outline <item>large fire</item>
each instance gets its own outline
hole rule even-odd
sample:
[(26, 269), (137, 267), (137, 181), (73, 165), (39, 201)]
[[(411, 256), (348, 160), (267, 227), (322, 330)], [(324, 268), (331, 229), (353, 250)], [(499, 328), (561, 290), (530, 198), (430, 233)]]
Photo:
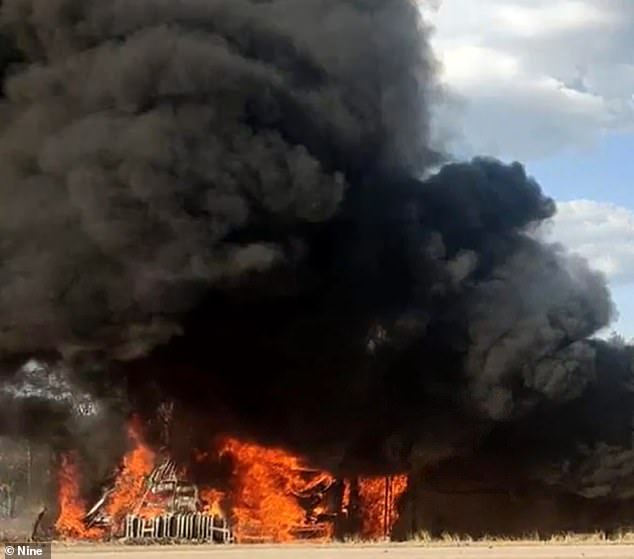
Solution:
[(359, 479), (359, 493), (362, 516), (362, 526), (361, 533), (362, 537), (373, 540), (387, 538), (391, 535), (391, 530), (398, 519), (398, 501), (407, 488), (408, 478), (404, 475), (399, 476), (363, 478)]
[[(151, 472), (154, 462), (154, 453), (142, 442), (139, 421), (132, 420), (128, 429), (128, 434), (130, 441), (134, 446), (123, 458), (121, 468), (116, 480), (106, 509), (107, 513), (117, 525), (125, 514), (134, 510), (135, 506), (142, 501), (146, 477)], [(85, 503), (80, 494), (79, 481), (79, 470), (75, 461), (67, 455), (62, 458), (59, 474), (58, 498), (60, 510), (56, 526), (57, 533), (64, 538), (71, 539), (99, 539), (105, 536), (104, 530), (97, 528), (87, 528), (84, 520), (87, 512)]]
[[(305, 530), (311, 528), (311, 519), (307, 517), (307, 511), (298, 503), (298, 498), (321, 485), (328, 486), (334, 482), (334, 478), (327, 473), (311, 471), (296, 457), (284, 451), (276, 449), (269, 449), (253, 444), (244, 443), (235, 439), (227, 439), (220, 453), (230, 455), (235, 464), (232, 498), (234, 505), (232, 511), (235, 523), (234, 530), (238, 541), (267, 540), (278, 542), (287, 542), (296, 539)], [(321, 537), (330, 538), (331, 532), (324, 526)]]
[(81, 497), (79, 483), (79, 472), (74, 457), (69, 454), (62, 457), (58, 476), (59, 492), (58, 496), (60, 511), (55, 527), (59, 535), (67, 539), (96, 539), (102, 536), (101, 530), (94, 528), (87, 528), (83, 520), (86, 512), (85, 504)]
[(225, 513), (222, 504), (226, 497), (225, 493), (214, 488), (201, 488), (199, 495), (202, 504), (202, 508), (205, 513), (221, 517), (225, 517)]
[(133, 420), (128, 429), (128, 436), (134, 448), (124, 456), (120, 472), (116, 479), (115, 484), (106, 509), (108, 515), (113, 521), (113, 525), (117, 525), (127, 513), (142, 513), (146, 515), (160, 514), (160, 510), (154, 510), (145, 504), (146, 480), (155, 465), (155, 453), (143, 443), (140, 424), (137, 420)]
[[(231, 465), (231, 474), (221, 488), (204, 486), (197, 489), (192, 484), (177, 481), (175, 466), (170, 461), (161, 466), (154, 451), (144, 442), (139, 421), (132, 421), (128, 431), (131, 450), (125, 454), (113, 485), (102, 499), (103, 511), (109, 527), (90, 527), (93, 520), (87, 521), (86, 506), (80, 493), (79, 472), (76, 461), (69, 455), (62, 459), (59, 474), (59, 498), (60, 512), (56, 525), (58, 535), (67, 539), (101, 539), (120, 535), (122, 525), (131, 516), (153, 522), (166, 514), (168, 504), (176, 501), (176, 493), (168, 501), (162, 496), (170, 480), (181, 499), (191, 489), (193, 497), (188, 501), (188, 511), (230, 521), (233, 535), (238, 542), (289, 542), (301, 539), (328, 541), (334, 537), (336, 523), (340, 520), (348, 521), (352, 511), (359, 511), (362, 536), (369, 539), (388, 537), (398, 517), (397, 503), (407, 486), (407, 476), (363, 478), (356, 481), (356, 490), (352, 492), (350, 482), (338, 481), (330, 473), (309, 468), (300, 458), (280, 449), (269, 448), (227, 437), (197, 457), (202, 461), (228, 459)], [(172, 472), (172, 478), (163, 476), (157, 485), (164, 489), (153, 490), (152, 480), (157, 478), (157, 471)], [(354, 498), (357, 507), (351, 506)]]

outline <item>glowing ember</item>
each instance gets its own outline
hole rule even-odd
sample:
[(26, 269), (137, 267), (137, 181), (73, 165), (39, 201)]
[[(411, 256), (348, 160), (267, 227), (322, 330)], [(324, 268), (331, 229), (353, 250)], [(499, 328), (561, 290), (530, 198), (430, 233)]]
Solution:
[(362, 537), (369, 539), (382, 539), (390, 536), (392, 528), (398, 519), (398, 511), (397, 507), (398, 501), (407, 488), (408, 477), (404, 475), (399, 476), (364, 478), (359, 479), (359, 495), (362, 513)]
[(63, 455), (58, 475), (59, 487), (59, 500), (60, 512), (55, 527), (59, 537), (66, 539), (98, 539), (103, 535), (102, 531), (96, 528), (86, 528), (83, 519), (86, 512), (85, 504), (81, 498), (79, 484), (79, 473), (75, 460), (69, 455)]
[(147, 492), (146, 481), (154, 466), (155, 456), (154, 452), (142, 442), (141, 430), (137, 421), (133, 420), (128, 427), (128, 437), (135, 447), (124, 456), (121, 470), (115, 482), (114, 489), (109, 498), (106, 510), (115, 527), (119, 525), (124, 516), (129, 513), (139, 514), (145, 516), (153, 516), (161, 513), (161, 511), (154, 511), (142, 506)]
[[(282, 450), (265, 448), (233, 439), (227, 439), (222, 447), (221, 454), (228, 454), (234, 459), (234, 489), (232, 495), (233, 505), (232, 514), (234, 522), (234, 531), (238, 541), (263, 541), (288, 542), (294, 540), (297, 534), (311, 529), (311, 525), (303, 508), (299, 505), (297, 497), (316, 488), (320, 484), (332, 481), (332, 477), (326, 473), (311, 474), (298, 458)], [(325, 529), (324, 536), (329, 537), (330, 533)]]

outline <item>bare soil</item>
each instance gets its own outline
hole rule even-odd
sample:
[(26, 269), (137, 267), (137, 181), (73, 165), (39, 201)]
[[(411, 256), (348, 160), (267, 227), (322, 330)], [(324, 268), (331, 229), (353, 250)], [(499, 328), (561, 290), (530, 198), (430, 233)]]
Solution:
[(547, 544), (511, 544), (427, 545), (374, 545), (274, 546), (158, 546), (136, 547), (83, 545), (69, 546), (56, 545), (53, 549), (53, 559), (80, 559), (87, 556), (91, 559), (200, 559), (207, 557), (214, 557), (220, 559), (634, 559), (634, 545), (615, 543), (589, 544)]

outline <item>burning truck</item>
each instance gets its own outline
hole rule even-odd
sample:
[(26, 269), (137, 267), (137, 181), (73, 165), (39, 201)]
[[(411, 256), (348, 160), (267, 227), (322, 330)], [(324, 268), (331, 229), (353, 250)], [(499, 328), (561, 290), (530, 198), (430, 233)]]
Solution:
[(114, 536), (120, 536), (128, 540), (150, 539), (155, 540), (190, 540), (228, 543), (232, 541), (232, 533), (227, 520), (218, 510), (209, 510), (201, 500), (197, 486), (179, 477), (175, 463), (169, 459), (165, 459), (147, 476), (142, 496), (133, 508), (126, 513), (123, 524), (108, 514), (110, 500), (115, 493), (115, 487), (108, 489), (86, 514), (83, 520), (89, 530), (94, 527)]
[[(97, 539), (124, 535), (127, 518), (205, 513), (204, 495), (217, 496), (235, 540), (289, 541), (320, 525), (331, 538), (345, 518), (361, 533), (388, 533), (405, 472), (442, 466), (465, 458), (519, 472), (554, 495), (565, 493), (622, 506), (634, 493), (633, 413), (634, 346), (596, 339), (616, 315), (605, 276), (541, 234), (556, 214), (556, 204), (522, 166), (484, 157), (461, 162), (437, 145), (434, 120), (441, 88), (429, 27), (414, 0), (214, 0), (2, 0), (0, 44), (14, 45), (19, 64), (1, 69), (2, 118), (0, 124), (0, 435), (55, 446), (60, 492), (57, 532), (61, 537)], [(188, 412), (189, 428), (205, 435), (210, 424), (226, 437), (203, 451), (231, 463), (231, 471), (217, 482), (194, 477), (195, 462), (168, 452), (198, 489), (197, 513), (146, 504), (147, 478), (162, 460), (140, 439), (124, 457), (118, 446), (128, 414), (151, 415), (156, 403), (167, 399)], [(92, 419), (80, 418), (43, 369), (34, 371), (39, 392), (25, 389), (16, 369), (33, 358), (65, 371), (69, 385), (109, 411)], [(94, 464), (110, 468), (123, 456), (112, 490), (93, 514), (108, 519), (104, 528), (92, 516)], [(487, 517), (489, 534), (507, 520)], [(498, 468), (485, 468), (489, 481), (496, 482)], [(387, 472), (395, 478), (361, 478)]]
[(78, 457), (70, 453), (63, 456), (59, 465), (58, 486), (59, 513), (55, 526), (58, 538), (74, 540), (104, 540), (233, 543), (289, 542), (303, 540), (326, 542), (353, 533), (369, 539), (388, 538), (398, 517), (397, 504), (407, 485), (407, 476), (339, 479), (327, 472), (308, 467), (301, 459), (283, 450), (265, 447), (228, 437), (212, 445), (212, 450), (195, 453), (194, 463), (197, 469), (211, 467), (226, 459), (232, 466), (224, 481), (202, 485), (189, 481), (187, 466), (180, 466), (163, 451), (155, 452), (144, 442), (139, 422), (132, 422), (128, 431), (130, 449), (124, 456), (113, 481), (107, 485), (93, 506), (87, 507), (80, 490), (81, 470)]

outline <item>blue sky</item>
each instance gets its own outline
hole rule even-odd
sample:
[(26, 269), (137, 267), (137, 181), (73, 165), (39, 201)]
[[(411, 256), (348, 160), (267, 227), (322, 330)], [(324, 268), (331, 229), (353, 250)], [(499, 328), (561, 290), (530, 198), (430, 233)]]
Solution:
[(586, 258), (594, 268), (606, 273), (621, 318), (612, 327), (628, 338), (634, 337), (634, 108), (634, 0), (446, 0), (435, 4), (421, 1), (422, 12), (435, 29), (433, 45), (439, 60), (447, 96), (435, 113), (436, 136), (450, 152), (468, 155), (489, 155), (522, 162), (549, 195), (558, 200), (559, 214), (544, 231), (553, 239)]
[[(613, 134), (599, 140), (595, 147), (581, 151), (576, 150), (531, 162), (527, 166), (529, 173), (535, 177), (549, 195), (560, 201), (572, 201), (580, 198), (604, 202), (609, 202), (634, 211), (634, 134)], [(612, 293), (619, 312), (619, 320), (612, 328), (629, 338), (634, 338), (634, 281), (629, 277), (621, 281), (611, 281)]]
[(529, 173), (536, 177), (547, 192), (559, 200), (566, 201), (582, 198), (603, 200), (634, 209), (634, 134), (620, 134), (616, 133), (599, 139), (596, 146), (583, 150), (574, 150), (527, 163)]

